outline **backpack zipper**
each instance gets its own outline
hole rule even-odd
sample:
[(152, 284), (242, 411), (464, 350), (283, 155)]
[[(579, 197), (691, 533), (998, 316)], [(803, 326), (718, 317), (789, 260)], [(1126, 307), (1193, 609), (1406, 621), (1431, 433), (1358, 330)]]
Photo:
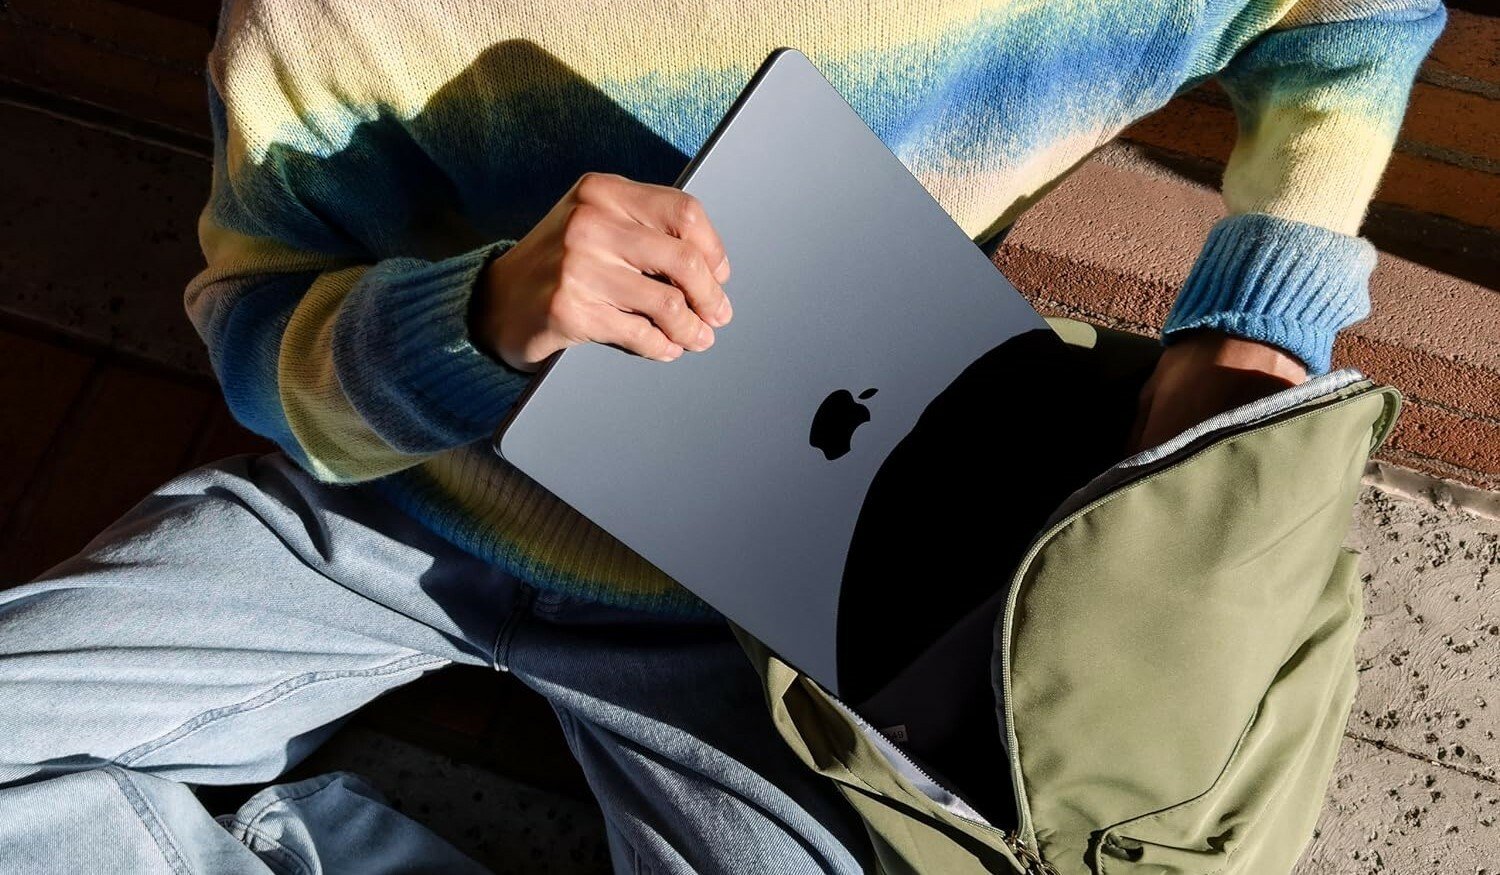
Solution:
[[(986, 820), (959, 794), (935, 779), (894, 743), (888, 743), (881, 746), (882, 752), (888, 755), (893, 754), (902, 760), (902, 764), (934, 786), (939, 788), (964, 804), (972, 815), (954, 811), (954, 815), (962, 818), (997, 835), (1021, 867), (1022, 875), (1059, 875), (1056, 870), (1022, 839), (1018, 831), (1006, 830), (995, 826)], [(872, 734), (884, 738), (883, 734), (840, 699), (824, 690), (826, 697), (848, 716), (867, 736)]]

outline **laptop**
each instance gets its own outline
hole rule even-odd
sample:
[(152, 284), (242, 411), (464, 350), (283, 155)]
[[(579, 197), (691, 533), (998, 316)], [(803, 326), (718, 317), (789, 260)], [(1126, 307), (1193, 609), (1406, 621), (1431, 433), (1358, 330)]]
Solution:
[[(494, 436), (499, 455), (838, 696), (848, 694), (865, 660), (849, 656), (850, 618), (875, 616), (870, 607), (850, 608), (854, 595), (875, 592), (879, 567), (851, 576), (854, 543), (878, 479), (924, 417), (962, 383), (986, 392), (1008, 380), (1024, 380), (1030, 350), (1059, 341), (1046, 323), (803, 53), (783, 46), (769, 55), (674, 185), (700, 198), (735, 270), (725, 286), (736, 313), (710, 348), (664, 364), (602, 343), (571, 346), (547, 360)], [(860, 694), (878, 686), (872, 675)]]

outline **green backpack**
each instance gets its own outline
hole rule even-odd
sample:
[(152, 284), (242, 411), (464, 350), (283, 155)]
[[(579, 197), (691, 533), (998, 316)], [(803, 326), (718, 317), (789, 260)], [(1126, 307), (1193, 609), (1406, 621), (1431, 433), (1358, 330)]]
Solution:
[[(1387, 437), (1399, 410), (1400, 394), (1344, 369), (1217, 417), (1161, 446), (1103, 469), (1098, 453), (1079, 452), (1081, 470), (1063, 471), (1053, 459), (1016, 501), (1043, 494), (1042, 523), (986, 569), (989, 608), (965, 615), (987, 655), (995, 744), (967, 749), (934, 770), (931, 757), (912, 755), (903, 727), (867, 719), (739, 629), (735, 631), (761, 677), (774, 724), (805, 765), (831, 780), (864, 819), (882, 873), (1039, 873), (1115, 875), (1289, 872), (1312, 835), (1355, 691), (1354, 640), (1364, 620), (1356, 554), (1342, 547), (1367, 458)], [(1156, 339), (1051, 318), (1070, 359), (1042, 389), (1070, 414), (1065, 426), (1083, 447), (1128, 430), (1139, 388), (1161, 351)], [(1063, 500), (1033, 486), (1048, 477), (1066, 485)], [(944, 775), (964, 775), (969, 792), (955, 791)], [(998, 473), (1027, 464), (997, 458)]]

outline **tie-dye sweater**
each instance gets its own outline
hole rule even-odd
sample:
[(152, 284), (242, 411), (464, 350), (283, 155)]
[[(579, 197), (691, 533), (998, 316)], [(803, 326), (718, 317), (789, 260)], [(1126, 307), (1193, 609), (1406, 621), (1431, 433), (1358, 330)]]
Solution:
[(1415, 71), (1446, 19), (1439, 0), (881, 0), (845, 3), (709, 0), (697, 3), (299, 0), (227, 0), (209, 62), (209, 102), (215, 146), (212, 192), (199, 224), (207, 267), (189, 284), (185, 300), (234, 414), (326, 482), (375, 481), (394, 501), (451, 541), (536, 585), (606, 602), (669, 612), (705, 610), (667, 576), (494, 455), (488, 437), (531, 379), (475, 347), (465, 318), (481, 266), (525, 234), (585, 170), (607, 171), (670, 185), (771, 49), (785, 45), (802, 50), (971, 237), (981, 242), (1005, 227), (1062, 175), (1132, 122), (1209, 77), (1217, 77), (1239, 117), (1239, 136), (1222, 183), (1227, 216), (1211, 230), (1164, 328), (1164, 339), (1200, 325), (1277, 344), (1322, 372), (1337, 331), (1366, 315), (1374, 249), (1356, 232), (1394, 143)]

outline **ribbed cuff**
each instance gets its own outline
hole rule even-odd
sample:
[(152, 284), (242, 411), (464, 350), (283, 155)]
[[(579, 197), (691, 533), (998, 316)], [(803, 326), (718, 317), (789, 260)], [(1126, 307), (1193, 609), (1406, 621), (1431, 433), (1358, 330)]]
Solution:
[(1214, 226), (1162, 329), (1163, 342), (1170, 344), (1177, 333), (1195, 328), (1209, 328), (1275, 345), (1300, 358), (1313, 376), (1329, 371), (1336, 332), (1369, 315), (1368, 281), (1376, 263), (1376, 250), (1367, 240), (1310, 224), (1254, 212), (1227, 217)]
[(402, 452), (419, 453), (437, 452), (481, 439), (496, 427), (533, 377), (485, 353), (470, 341), (468, 319), (472, 292), (485, 265), (517, 242), (505, 239), (444, 260), (386, 259), (368, 271), (344, 301), (334, 329), (333, 358), (341, 386), (358, 413), (383, 439)]

